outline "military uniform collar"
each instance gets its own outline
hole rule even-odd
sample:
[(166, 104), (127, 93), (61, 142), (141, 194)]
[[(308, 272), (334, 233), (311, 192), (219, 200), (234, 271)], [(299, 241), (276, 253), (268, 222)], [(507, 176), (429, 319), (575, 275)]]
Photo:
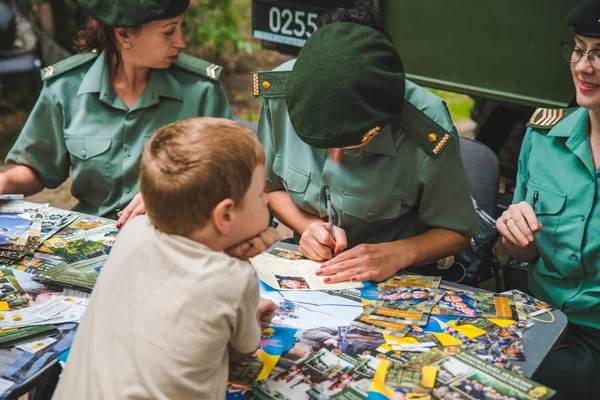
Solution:
[[(146, 89), (134, 107), (134, 109), (147, 107), (158, 103), (159, 97), (167, 97), (183, 101), (183, 95), (181, 87), (172, 75), (168, 69), (152, 69), (150, 75), (149, 81)], [(99, 93), (101, 101), (116, 107), (115, 101), (117, 97), (110, 83), (105, 58), (105, 51), (101, 53), (92, 65), (85, 75), (79, 88), (77, 95), (85, 93)]]
[(565, 118), (550, 130), (548, 131), (547, 135), (554, 137), (570, 137), (572, 140), (584, 139), (588, 131), (589, 111), (582, 107), (575, 111), (570, 115)]
[(393, 139), (391, 125), (386, 125), (371, 141), (364, 149), (371, 153), (386, 155), (391, 156), (397, 156), (396, 146)]

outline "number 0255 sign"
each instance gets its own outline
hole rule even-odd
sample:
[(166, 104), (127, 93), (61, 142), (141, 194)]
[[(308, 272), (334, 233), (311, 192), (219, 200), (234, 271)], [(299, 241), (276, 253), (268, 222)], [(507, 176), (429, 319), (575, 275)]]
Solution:
[(253, 3), (253, 36), (259, 39), (283, 44), (298, 47), (302, 47), (307, 39), (317, 28), (317, 21), (320, 14), (327, 9), (323, 9), (289, 2), (279, 2), (255, 0)]

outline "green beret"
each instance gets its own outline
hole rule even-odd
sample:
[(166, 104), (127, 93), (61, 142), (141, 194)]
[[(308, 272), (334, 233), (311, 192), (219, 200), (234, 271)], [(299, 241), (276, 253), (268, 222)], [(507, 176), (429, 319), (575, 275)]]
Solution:
[(567, 25), (573, 27), (578, 35), (589, 37), (600, 38), (600, 0), (586, 0), (577, 4), (570, 12), (567, 19)]
[(95, 19), (106, 25), (114, 27), (137, 27), (145, 23), (156, 20), (162, 20), (175, 17), (185, 12), (189, 5), (189, 0), (77, 0), (78, 4)]
[(369, 27), (349, 22), (340, 22), (321, 27), (308, 39), (300, 52), (288, 80), (285, 95), (291, 122), (300, 139), (313, 147), (322, 148), (337, 148), (358, 145), (370, 138), (386, 125), (398, 120), (402, 111), (405, 86), (404, 70), (400, 57), (391, 42), (381, 33)]

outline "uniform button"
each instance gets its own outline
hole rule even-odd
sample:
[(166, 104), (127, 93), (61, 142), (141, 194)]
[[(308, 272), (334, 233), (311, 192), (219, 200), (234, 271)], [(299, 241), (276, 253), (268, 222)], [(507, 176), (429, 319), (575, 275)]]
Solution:
[(125, 190), (128, 194), (131, 190), (129, 187), (126, 187)]
[(580, 218), (581, 221), (585, 221), (586, 217), (583, 215), (581, 215)]
[(375, 218), (375, 214), (371, 212), (370, 211), (367, 215), (367, 218), (371, 220)]
[(574, 261), (578, 261), (579, 257), (577, 254), (573, 253), (571, 256), (571, 257)]
[(87, 154), (87, 150), (86, 149), (83, 149), (81, 150), (81, 154), (84, 158)]
[(126, 149), (125, 152), (126, 157), (129, 157), (131, 155), (131, 151), (130, 149)]
[(126, 119), (130, 120), (134, 118), (133, 114), (129, 113), (131, 114), (127, 114)]

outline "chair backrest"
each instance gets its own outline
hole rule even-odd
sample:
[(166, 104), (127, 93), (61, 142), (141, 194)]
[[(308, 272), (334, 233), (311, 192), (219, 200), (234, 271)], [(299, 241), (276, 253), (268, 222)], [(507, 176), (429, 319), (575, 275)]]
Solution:
[(494, 152), (485, 145), (477, 141), (464, 137), (460, 137), (460, 144), (463, 164), (467, 181), (468, 188), (472, 197), (475, 199), (480, 207), (493, 218), (496, 218), (496, 210), (498, 194), (498, 188), (500, 173), (500, 164), (498, 158)]

